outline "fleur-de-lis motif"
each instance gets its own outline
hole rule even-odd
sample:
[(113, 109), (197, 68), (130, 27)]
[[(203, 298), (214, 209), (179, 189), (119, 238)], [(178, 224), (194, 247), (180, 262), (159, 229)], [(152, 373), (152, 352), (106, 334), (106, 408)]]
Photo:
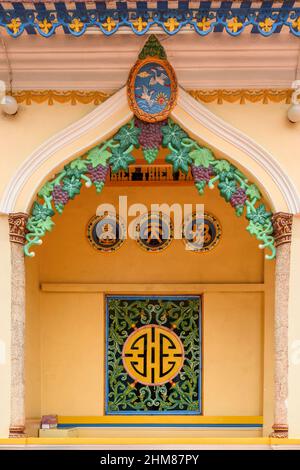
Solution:
[(203, 17), (200, 22), (197, 22), (197, 24), (198, 28), (202, 30), (203, 31), (207, 31), (210, 27), (210, 23), (211, 23), (209, 19), (208, 21), (206, 17)]
[(43, 18), (45, 19), (41, 22), (39, 22), (39, 26), (42, 31), (46, 34), (48, 34), (52, 27), (52, 23), (48, 22), (47, 18)]
[(18, 18), (13, 18), (9, 24), (7, 25), (10, 30), (12, 30), (13, 33), (16, 34), (19, 32), (21, 24), (21, 20)]
[(103, 29), (105, 29), (109, 32), (110, 32), (114, 29), (116, 25), (115, 21), (111, 17), (107, 17), (106, 22), (101, 25), (105, 28)]
[(243, 24), (243, 23), (239, 21), (238, 17), (233, 17), (232, 20), (228, 21), (227, 25), (230, 30), (235, 33), (239, 31), (242, 28)]
[(293, 28), (297, 30), (298, 31), (300, 31), (300, 16), (295, 20), (294, 20), (292, 24)]
[(74, 18), (70, 24), (70, 27), (73, 31), (77, 33), (81, 31), (84, 25), (82, 21), (80, 19), (76, 18)]
[(264, 31), (266, 32), (270, 32), (274, 23), (274, 21), (270, 18), (266, 18), (264, 21), (260, 22), (259, 23), (260, 28)]
[(143, 18), (141, 17), (140, 16), (137, 20), (132, 23), (136, 30), (140, 32), (147, 26), (147, 21), (143, 21)]
[(176, 18), (172, 17), (170, 18), (168, 18), (168, 19), (164, 24), (167, 29), (171, 32), (173, 32), (179, 25), (179, 23)]

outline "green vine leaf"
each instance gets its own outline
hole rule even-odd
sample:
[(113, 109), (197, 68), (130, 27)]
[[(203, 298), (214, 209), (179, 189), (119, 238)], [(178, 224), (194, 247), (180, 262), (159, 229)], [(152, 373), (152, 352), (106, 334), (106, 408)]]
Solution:
[(234, 180), (235, 178), (235, 168), (230, 165), (230, 169), (226, 171), (225, 170), (220, 172), (218, 175), (219, 176), (219, 180), (222, 182), (230, 180)]
[(195, 185), (200, 195), (203, 195), (206, 184), (206, 181), (204, 180), (200, 181), (199, 181), (195, 183)]
[(173, 166), (173, 171), (176, 172), (180, 170), (186, 174), (187, 173), (188, 173), (190, 162), (191, 164), (191, 158), (189, 153), (187, 149), (183, 148), (177, 151), (174, 149), (172, 153), (167, 156), (166, 159), (167, 162), (172, 164)]
[(243, 205), (239, 205), (235, 207), (235, 211), (237, 216), (239, 217), (243, 214), (244, 210), (244, 206)]
[(38, 193), (38, 196), (43, 198), (51, 196), (53, 190), (54, 184), (53, 182), (47, 182), (40, 190)]
[(51, 231), (53, 226), (55, 225), (50, 216), (48, 216), (45, 220), (41, 221), (38, 223), (38, 227), (42, 229), (44, 231)]
[(52, 216), (54, 215), (54, 211), (46, 206), (47, 205), (43, 205), (37, 202), (35, 202), (33, 206), (32, 213), (32, 215), (37, 222), (40, 221), (46, 221), (47, 218)]
[(72, 178), (81, 179), (81, 178), (83, 171), (78, 169), (76, 166), (72, 168), (70, 164), (69, 164), (64, 167), (65, 173), (68, 178)]
[(268, 222), (271, 216), (271, 212), (266, 211), (265, 205), (261, 204), (258, 208), (255, 209), (255, 211), (251, 212), (246, 215), (247, 219), (253, 222), (253, 224), (259, 224), (263, 226), (264, 225)]
[(141, 129), (132, 125), (127, 125), (122, 127), (118, 133), (114, 136), (114, 139), (121, 143), (120, 144), (122, 148), (126, 148), (130, 146), (130, 145), (134, 145), (135, 147), (139, 147), (139, 135), (141, 131)]
[(198, 148), (190, 152), (190, 156), (193, 161), (195, 166), (202, 166), (206, 168), (208, 168), (213, 161), (214, 161), (214, 157), (210, 149), (206, 148)]
[(112, 149), (112, 154), (109, 160), (109, 162), (111, 166), (112, 172), (115, 173), (121, 170), (127, 171), (128, 169), (128, 165), (135, 163), (135, 158), (130, 154), (132, 153), (125, 153), (123, 149), (121, 147), (117, 147)]
[(225, 180), (224, 182), (220, 182), (218, 185), (218, 187), (220, 190), (221, 195), (224, 197), (227, 202), (228, 202), (233, 194), (236, 190), (237, 186), (236, 182), (233, 180)]
[(249, 197), (251, 199), (255, 199), (259, 200), (261, 197), (260, 191), (259, 190), (255, 184), (252, 184), (247, 188), (246, 193)]
[(87, 161), (85, 160), (80, 159), (82, 158), (78, 158), (76, 159), (70, 163), (70, 168), (72, 169), (76, 169), (80, 171), (80, 172), (84, 172), (86, 170), (87, 166)]
[(63, 190), (66, 191), (70, 198), (73, 199), (75, 196), (76, 195), (80, 193), (80, 191), (82, 184), (80, 180), (76, 179), (76, 177), (73, 177), (69, 178), (67, 177), (63, 179)]
[(214, 165), (214, 169), (218, 172), (229, 172), (231, 170), (231, 166), (229, 162), (225, 160), (218, 160)]
[(155, 36), (156, 35), (150, 35), (149, 38), (143, 48), (139, 55), (139, 59), (144, 59), (149, 56), (153, 57), (156, 56), (160, 58), (161, 59), (166, 59), (167, 57), (163, 47), (162, 46)]
[(170, 145), (172, 145), (172, 147), (180, 148), (182, 140), (188, 137), (186, 133), (176, 124), (169, 120), (168, 125), (160, 127), (163, 135), (163, 146), (166, 147)]
[(101, 164), (102, 166), (106, 166), (107, 162), (111, 156), (111, 154), (108, 150), (99, 148), (100, 147), (95, 147), (88, 152), (87, 162), (91, 164), (94, 168)]

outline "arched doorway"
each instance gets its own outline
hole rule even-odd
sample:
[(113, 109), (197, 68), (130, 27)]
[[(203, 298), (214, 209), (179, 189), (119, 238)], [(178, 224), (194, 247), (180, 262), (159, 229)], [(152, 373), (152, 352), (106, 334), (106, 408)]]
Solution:
[[(28, 197), (30, 193), (30, 191), (28, 191), (28, 185), (26, 190), (25, 186), (24, 185), (23, 188), (24, 190), (25, 188), (25, 193), (23, 194), (19, 200), (20, 202), (22, 199), (23, 203), (23, 205), (27, 197), (27, 201), (28, 201)], [(275, 191), (274, 202), (273, 200), (273, 205), (278, 207), (278, 204), (280, 204), (280, 198), (278, 198), (278, 191)], [(34, 178), (35, 180), (36, 182), (38, 176), (38, 179), (41, 179), (39, 175), (41, 175), (41, 166), (37, 171), (37, 173)], [(56, 163), (58, 161), (58, 157), (60, 158), (62, 158), (60, 154), (60, 157), (57, 153), (54, 155), (56, 159)], [(268, 178), (266, 176), (266, 185), (268, 186), (269, 182)], [(65, 152), (69, 152), (71, 150), (67, 148)], [(24, 196), (27, 190), (27, 195), (24, 199)], [(179, 115), (181, 111), (180, 110), (178, 111), (177, 109), (177, 111)], [(232, 209), (230, 207), (226, 206), (228, 209)], [(233, 214), (234, 214), (232, 210), (232, 217), (234, 217)], [(30, 200), (32, 197), (32, 192), (31, 195)], [(270, 188), (273, 186), (271, 185), (269, 187)], [(262, 260), (262, 256), (260, 254), (261, 258)], [(261, 424), (259, 423), (254, 423), (257, 424)], [(51, 162), (47, 162), (48, 164)], [(194, 187), (193, 190), (194, 191), (195, 191)], [(29, 184), (29, 183), (30, 182), (26, 183)], [(244, 234), (247, 235), (247, 233)], [(250, 424), (252, 423), (247, 423)]]

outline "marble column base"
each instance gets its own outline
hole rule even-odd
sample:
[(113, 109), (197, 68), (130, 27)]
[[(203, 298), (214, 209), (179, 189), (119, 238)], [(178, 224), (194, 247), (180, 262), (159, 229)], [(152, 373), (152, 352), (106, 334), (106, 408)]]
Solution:
[(25, 426), (19, 425), (21, 426), (11, 426), (9, 429), (9, 438), (24, 438), (25, 436)]
[(273, 428), (273, 431), (270, 435), (270, 437), (275, 438), (288, 438), (288, 426), (285, 424), (275, 424), (271, 427)]

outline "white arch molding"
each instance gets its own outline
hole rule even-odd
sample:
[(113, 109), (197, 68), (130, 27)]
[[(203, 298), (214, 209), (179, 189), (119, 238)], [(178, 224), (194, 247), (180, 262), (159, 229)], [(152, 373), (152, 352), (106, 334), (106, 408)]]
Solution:
[[(132, 117), (132, 113), (128, 106), (126, 86), (124, 87), (86, 116), (53, 136), (36, 149), (22, 164), (11, 179), (5, 190), (0, 202), (0, 213), (7, 214), (15, 212), (29, 212), (33, 200), (41, 184), (61, 166), (76, 156), (85, 153), (87, 149), (102, 141), (115, 132)], [(300, 214), (300, 199), (299, 194), (294, 184), (275, 158), (266, 150), (252, 139), (223, 120), (210, 111), (202, 104), (195, 100), (180, 88), (177, 107), (172, 111), (172, 117), (184, 128), (193, 135), (195, 139), (199, 139), (226, 157), (226, 155), (239, 166), (243, 166), (256, 179), (267, 196), (275, 212), (284, 211), (294, 214)]]

